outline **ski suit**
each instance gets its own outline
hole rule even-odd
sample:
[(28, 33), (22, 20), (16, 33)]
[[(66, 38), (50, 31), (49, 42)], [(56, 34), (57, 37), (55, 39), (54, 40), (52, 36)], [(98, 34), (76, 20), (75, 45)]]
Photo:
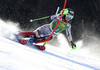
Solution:
[[(44, 35), (42, 36), (47, 36), (51, 34), (51, 33), (54, 29), (60, 17), (58, 16), (60, 15), (53, 15), (52, 17), (51, 15), (51, 20), (53, 20), (50, 24), (46, 24), (38, 28), (37, 29), (39, 36)], [(62, 32), (62, 31), (66, 30), (66, 34), (68, 37), (69, 35), (72, 42), (71, 28), (71, 21), (70, 21), (66, 24), (63, 23), (62, 18), (54, 33), (53, 32), (53, 36), (55, 36)]]

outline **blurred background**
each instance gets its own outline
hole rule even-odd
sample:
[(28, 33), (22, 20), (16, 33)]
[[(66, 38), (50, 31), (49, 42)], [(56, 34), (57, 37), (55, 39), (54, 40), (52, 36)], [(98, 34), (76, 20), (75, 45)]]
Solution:
[[(7, 20), (13, 21), (14, 22), (18, 22), (20, 25), (21, 29), (23, 29), (27, 31), (29, 30), (32, 31), (38, 27), (44, 24), (47, 24), (51, 22), (50, 18), (41, 20), (40, 21), (36, 21), (32, 23), (29, 22), (30, 19), (34, 19), (46, 16), (49, 16), (55, 14), (57, 7), (60, 7), (60, 11), (63, 7), (64, 3), (65, 0), (48, 0), (50, 1), (46, 0), (0, 0), (0, 18), (6, 21)], [(100, 5), (100, 0), (82, 0), (84, 1), (79, 0), (75, 1), (77, 0), (68, 0), (67, 3), (66, 7), (71, 8), (75, 11), (75, 16), (72, 23), (72, 33), (74, 40), (78, 40), (78, 39), (82, 38), (82, 34), (89, 33), (88, 35), (94, 35), (91, 33), (97, 34), (95, 35), (99, 35), (100, 33), (100, 28), (99, 30), (100, 23), (99, 25), (100, 19), (100, 7), (99, 3)], [(65, 33), (64, 31), (63, 33)]]
[[(64, 3), (65, 0), (0, 0), (0, 18), (5, 21), (9, 21), (7, 20), (17, 23), (19, 23), (20, 28), (25, 31), (32, 31), (36, 29), (38, 27), (44, 24), (49, 24), (51, 22), (50, 18), (37, 21), (30, 23), (32, 22), (29, 22), (30, 19), (34, 19), (47, 16), (54, 15), (57, 9), (57, 7), (60, 7), (60, 11), (63, 7)], [(100, 24), (100, 13), (99, 15), (100, 11), (100, 0), (67, 0), (67, 3), (66, 8), (69, 7), (67, 8), (72, 8), (75, 12), (75, 16), (72, 22), (72, 32), (73, 40), (76, 41), (82, 40), (84, 44), (83, 47), (90, 47), (88, 48), (91, 52), (90, 53), (96, 52), (99, 56), (99, 50), (100, 29), (99, 30)], [(65, 34), (65, 31), (64, 31), (61, 33)], [(2, 24), (1, 22), (0, 24)]]

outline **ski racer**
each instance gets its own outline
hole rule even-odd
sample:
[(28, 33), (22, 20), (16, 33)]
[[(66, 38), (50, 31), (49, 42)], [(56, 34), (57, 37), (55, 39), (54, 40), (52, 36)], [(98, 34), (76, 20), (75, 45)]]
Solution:
[[(66, 30), (66, 32), (67, 38), (72, 47), (73, 50), (77, 49), (76, 48), (76, 46), (72, 39), (71, 30), (71, 22), (74, 16), (74, 12), (71, 8), (68, 8), (64, 9), (64, 12), (59, 24), (52, 36), (53, 37), (54, 37), (63, 31)], [(56, 25), (59, 20), (62, 13), (62, 10), (59, 14), (51, 16), (51, 20), (53, 20), (50, 24), (46, 24), (38, 28), (34, 31), (34, 35), (36, 35), (36, 37), (45, 36), (49, 36), (54, 29)], [(35, 39), (36, 38), (33, 38), (29, 40), (30, 43), (34, 43)], [(53, 38), (52, 37), (52, 39), (53, 39)]]

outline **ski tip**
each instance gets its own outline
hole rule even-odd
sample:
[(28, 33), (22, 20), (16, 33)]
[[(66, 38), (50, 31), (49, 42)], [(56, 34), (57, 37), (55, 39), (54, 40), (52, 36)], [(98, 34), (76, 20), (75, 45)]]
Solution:
[(40, 50), (44, 51), (46, 49), (44, 45), (43, 47), (41, 44), (40, 49)]
[(21, 41), (21, 44), (25, 45), (27, 43), (23, 38)]

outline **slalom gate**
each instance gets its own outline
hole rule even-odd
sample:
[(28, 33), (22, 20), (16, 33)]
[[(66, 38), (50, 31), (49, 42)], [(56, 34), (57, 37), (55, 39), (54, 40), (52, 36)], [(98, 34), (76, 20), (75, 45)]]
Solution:
[(63, 15), (65, 7), (66, 7), (67, 0), (65, 0), (62, 13), (58, 22), (57, 23), (57, 24), (52, 32), (48, 38), (47, 41), (45, 41), (43, 45), (44, 47), (47, 42), (48, 42), (52, 35), (55, 31), (57, 27), (58, 26), (61, 19)]

